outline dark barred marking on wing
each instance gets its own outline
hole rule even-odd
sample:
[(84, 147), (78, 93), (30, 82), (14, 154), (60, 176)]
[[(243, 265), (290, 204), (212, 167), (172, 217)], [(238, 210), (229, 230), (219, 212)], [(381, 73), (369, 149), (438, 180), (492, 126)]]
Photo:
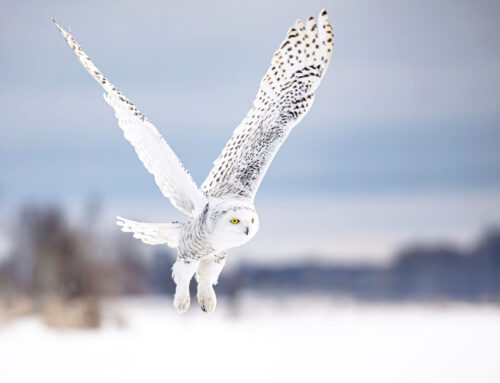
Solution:
[(140, 159), (148, 171), (153, 175), (158, 186), (165, 197), (169, 198), (173, 205), (187, 215), (192, 215), (202, 210), (206, 203), (206, 198), (198, 187), (185, 167), (152, 123), (100, 72), (73, 37), (53, 20), (58, 29), (75, 53), (80, 62), (94, 79), (99, 82), (106, 92), (103, 97), (114, 110), (116, 117), (126, 139), (131, 143)]
[(202, 186), (202, 190), (207, 196), (218, 197), (234, 195), (253, 199), (262, 180), (274, 156), (292, 129), (308, 112), (314, 100), (314, 93), (326, 72), (334, 44), (333, 30), (323, 9), (318, 19), (319, 29), (313, 17), (308, 18), (305, 25), (299, 19), (289, 31), (286, 38), (274, 55), (269, 69), (263, 78), (252, 108), (239, 126), (234, 130), (233, 135), (215, 162), (212, 170)]

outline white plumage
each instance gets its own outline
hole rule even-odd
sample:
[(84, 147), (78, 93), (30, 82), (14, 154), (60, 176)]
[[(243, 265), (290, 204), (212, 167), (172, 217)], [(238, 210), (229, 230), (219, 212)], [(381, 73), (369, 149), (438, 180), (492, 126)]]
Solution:
[(120, 226), (122, 231), (133, 233), (133, 237), (139, 239), (143, 242), (150, 245), (165, 244), (173, 248), (177, 248), (179, 244), (179, 235), (182, 224), (178, 222), (162, 223), (147, 223), (134, 221), (121, 217), (117, 217), (117, 225)]
[(179, 312), (187, 311), (190, 303), (189, 283), (195, 272), (198, 282), (198, 298), (204, 311), (211, 312), (215, 309), (216, 297), (213, 288), (224, 265), (227, 250), (247, 242), (258, 232), (259, 222), (253, 203), (256, 192), (274, 156), (294, 126), (298, 124), (312, 106), (315, 91), (326, 72), (334, 44), (332, 28), (324, 9), (318, 18), (318, 25), (312, 16), (304, 24), (300, 19), (290, 28), (284, 41), (274, 55), (269, 68), (262, 80), (253, 106), (233, 133), (202, 186), (198, 188), (188, 171), (151, 122), (112, 84), (102, 75), (72, 36), (56, 23), (57, 27), (86, 69), (105, 90), (104, 98), (113, 109), (126, 139), (131, 143), (147, 170), (151, 173), (164, 196), (170, 199), (173, 205), (188, 216), (186, 222), (156, 223), (142, 223), (118, 217), (118, 225), (126, 232), (148, 244), (166, 244), (171, 247), (178, 247), (178, 258), (173, 267), (173, 278), (177, 285), (174, 303)]

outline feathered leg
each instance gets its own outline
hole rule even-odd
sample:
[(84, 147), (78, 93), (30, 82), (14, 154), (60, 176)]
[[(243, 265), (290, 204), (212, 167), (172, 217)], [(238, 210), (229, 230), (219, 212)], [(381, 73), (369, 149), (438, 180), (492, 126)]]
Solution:
[(207, 256), (200, 260), (196, 274), (196, 278), (198, 282), (198, 301), (200, 302), (202, 310), (208, 313), (214, 312), (217, 301), (215, 292), (213, 288), (213, 285), (217, 284), (218, 278), (225, 264), (225, 254), (223, 255)]
[(173, 266), (172, 271), (173, 271), (172, 276), (176, 285), (176, 290), (174, 300), (174, 305), (179, 313), (183, 313), (187, 311), (190, 305), (190, 294), (189, 287), (190, 281), (196, 270), (198, 266), (199, 261), (191, 261), (190, 263), (186, 263), (181, 259), (178, 258)]

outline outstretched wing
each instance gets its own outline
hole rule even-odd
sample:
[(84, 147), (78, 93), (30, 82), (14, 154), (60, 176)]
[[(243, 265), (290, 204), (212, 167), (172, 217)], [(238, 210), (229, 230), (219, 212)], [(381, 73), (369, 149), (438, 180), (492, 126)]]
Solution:
[(328, 20), (326, 9), (320, 12), (317, 26), (313, 17), (309, 18), (305, 25), (299, 19), (289, 31), (286, 38), (274, 55), (269, 69), (263, 78), (252, 108), (241, 123), (234, 131), (231, 138), (215, 162), (213, 168), (202, 186), (202, 191), (208, 196), (219, 197), (228, 195), (246, 197), (253, 199), (262, 180), (273, 158), (293, 127), (299, 123), (312, 106), (314, 93), (325, 74), (334, 45), (332, 27)]
[(166, 244), (170, 247), (178, 247), (180, 233), (182, 225), (178, 222), (162, 223), (147, 223), (134, 221), (121, 217), (117, 217), (117, 225), (120, 226), (123, 232), (132, 232), (134, 238), (141, 239), (144, 243), (152, 245), (161, 244)]
[(168, 145), (154, 125), (111, 83), (107, 79), (96, 67), (71, 35), (63, 29), (54, 21), (57, 27), (75, 53), (81, 63), (94, 79), (99, 82), (106, 92), (103, 97), (114, 110), (120, 127), (123, 131), (126, 139), (131, 143), (147, 170), (152, 174), (163, 195), (168, 198), (176, 208), (188, 215), (194, 215), (197, 211), (202, 211), (206, 203), (206, 198), (196, 184), (187, 170), (173, 151)]

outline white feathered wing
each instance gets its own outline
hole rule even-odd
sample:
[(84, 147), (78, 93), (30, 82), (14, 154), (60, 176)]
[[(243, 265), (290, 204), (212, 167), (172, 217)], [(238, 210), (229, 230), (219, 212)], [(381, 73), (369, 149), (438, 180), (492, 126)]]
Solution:
[(314, 99), (314, 94), (326, 72), (334, 45), (334, 38), (331, 24), (328, 19), (326, 10), (322, 10), (316, 23), (313, 17), (308, 18), (305, 25), (299, 19), (289, 31), (286, 38), (274, 55), (270, 67), (262, 80), (252, 108), (236, 129), (220, 155), (214, 163), (214, 166), (201, 188), (208, 197), (241, 197), (253, 200), (260, 184), (273, 158), (293, 127), (297, 125), (310, 109)]
[(173, 248), (178, 247), (180, 231), (182, 226), (182, 224), (178, 222), (164, 223), (150, 223), (138, 222), (127, 219), (121, 217), (117, 217), (118, 221), (116, 222), (123, 232), (129, 232), (133, 233), (133, 237), (139, 239), (143, 242), (150, 245), (165, 244)]
[(99, 71), (72, 36), (54, 21), (57, 27), (76, 55), (81, 63), (91, 75), (106, 91), (104, 97), (106, 101), (114, 110), (120, 127), (123, 131), (126, 139), (131, 143), (147, 170), (152, 174), (163, 195), (168, 198), (177, 209), (189, 216), (193, 216), (202, 211), (207, 202), (205, 196), (197, 186), (187, 170), (153, 124)]

